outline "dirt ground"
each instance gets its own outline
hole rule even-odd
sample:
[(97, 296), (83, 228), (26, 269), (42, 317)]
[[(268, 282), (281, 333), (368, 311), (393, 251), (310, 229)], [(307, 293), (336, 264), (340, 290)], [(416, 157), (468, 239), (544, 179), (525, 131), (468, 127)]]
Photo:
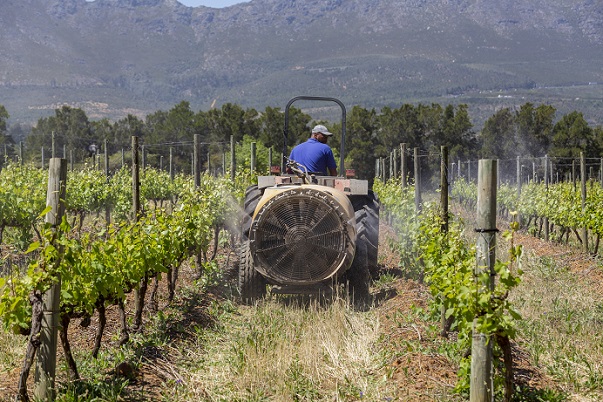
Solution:
[[(400, 349), (387, 370), (389, 380), (395, 383), (402, 396), (397, 400), (418, 401), (428, 401), (445, 400), (442, 395), (450, 395), (456, 381), (456, 364), (441, 355)], [(418, 320), (401, 323), (393, 317), (397, 315), (411, 316), (411, 311), (416, 307), (425, 307), (430, 296), (425, 286), (415, 281), (398, 277), (388, 288), (375, 295), (379, 301), (375, 307), (379, 315), (385, 344), (393, 348), (410, 342), (423, 344), (427, 349), (434, 342), (439, 342), (438, 335), (428, 329), (424, 323)], [(137, 394), (136, 389), (145, 389), (144, 400), (154, 400), (154, 391), (164, 386), (168, 380), (178, 381), (178, 373), (173, 370), (169, 356), (158, 350), (148, 350), (143, 363), (135, 375), (138, 380), (131, 383), (133, 394)], [(528, 235), (518, 234), (516, 242), (537, 255), (564, 258), (576, 272), (587, 273), (592, 279), (593, 286), (603, 293), (603, 280), (600, 270), (594, 269), (594, 262), (575, 250), (545, 242)], [(526, 352), (514, 346), (515, 382), (531, 389), (556, 389), (555, 382), (530, 364)], [(73, 348), (79, 350), (93, 350), (94, 332), (98, 320), (95, 315), (89, 328), (81, 328), (75, 321), (70, 328), (70, 335)], [(218, 287), (208, 294), (208, 300), (198, 301), (188, 319), (211, 326), (211, 318), (207, 311), (211, 301), (225, 298)], [(21, 367), (16, 367), (0, 377), (0, 400), (14, 400)], [(118, 316), (115, 308), (109, 308), (106, 329), (103, 342), (115, 343), (119, 332)], [(382, 271), (395, 272), (399, 269), (395, 254), (386, 247), (380, 247)], [(393, 234), (389, 228), (382, 225), (380, 237), (383, 243)], [(184, 269), (180, 281), (192, 280), (192, 271)], [(107, 376), (129, 375), (118, 370), (107, 370)], [(233, 267), (234, 254), (229, 251), (228, 266)], [(234, 280), (235, 272), (229, 272), (226, 276), (228, 280)], [(29, 384), (33, 383), (33, 371), (29, 378)], [(184, 341), (175, 336), (173, 342)], [(192, 302), (183, 298), (182, 303)], [(186, 325), (192, 322), (181, 322)]]

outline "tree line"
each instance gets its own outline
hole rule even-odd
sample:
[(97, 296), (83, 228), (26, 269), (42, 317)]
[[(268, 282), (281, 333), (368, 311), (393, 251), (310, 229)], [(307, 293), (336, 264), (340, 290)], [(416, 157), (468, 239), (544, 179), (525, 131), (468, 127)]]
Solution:
[[(486, 158), (510, 159), (520, 156), (578, 157), (581, 151), (588, 157), (599, 157), (603, 151), (603, 126), (590, 127), (580, 112), (574, 111), (556, 120), (556, 109), (549, 105), (525, 104), (516, 109), (503, 108), (487, 119), (481, 131), (475, 130), (466, 104), (443, 106), (433, 103), (429, 105), (404, 104), (398, 108), (388, 107), (377, 110), (354, 105), (347, 113), (345, 156), (346, 168), (354, 169), (358, 178), (372, 178), (375, 174), (375, 160), (386, 156), (402, 143), (407, 143), (409, 148), (419, 148), (422, 153), (438, 153), (441, 146), (447, 146), (451, 160)], [(0, 105), (0, 144), (15, 145), (18, 137), (23, 137), (25, 145), (24, 157), (25, 161), (38, 159), (41, 147), (50, 150), (53, 144), (58, 149), (69, 149), (79, 161), (99, 151), (106, 141), (109, 156), (131, 147), (131, 136), (138, 136), (149, 155), (168, 157), (172, 148), (175, 166), (189, 165), (194, 135), (198, 133), (207, 151), (202, 157), (202, 163), (208, 163), (207, 158), (216, 158), (212, 165), (221, 163), (222, 153), (228, 150), (231, 136), (236, 142), (255, 141), (267, 148), (272, 147), (276, 155), (281, 153), (283, 141), (284, 114), (280, 107), (267, 107), (262, 111), (230, 103), (205, 111), (194, 111), (185, 100), (166, 111), (160, 110), (148, 115), (143, 119), (130, 114), (116, 122), (108, 119), (90, 120), (83, 109), (66, 106), (56, 109), (53, 116), (40, 118), (35, 126), (26, 131), (22, 126), (9, 127), (7, 123), (9, 116), (4, 106)], [(324, 123), (336, 134), (329, 143), (338, 159), (341, 124), (314, 120), (300, 109), (293, 107), (290, 110), (288, 148), (308, 138), (312, 124)]]

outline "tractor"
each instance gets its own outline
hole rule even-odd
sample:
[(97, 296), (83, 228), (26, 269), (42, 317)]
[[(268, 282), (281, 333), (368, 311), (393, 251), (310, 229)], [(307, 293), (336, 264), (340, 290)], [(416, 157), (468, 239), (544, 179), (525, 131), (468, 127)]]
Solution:
[(282, 172), (289, 171), (294, 173), (258, 177), (258, 183), (246, 189), (239, 254), (238, 287), (242, 300), (246, 304), (251, 304), (265, 296), (269, 288), (273, 294), (331, 294), (341, 283), (346, 286), (355, 304), (367, 306), (370, 302), (370, 290), (371, 276), (376, 273), (379, 235), (379, 200), (369, 188), (368, 181), (343, 177), (321, 176), (309, 173), (305, 167), (287, 158), (287, 139), (289, 127), (289, 110), (292, 104), (299, 100), (334, 102), (341, 107), (341, 140), (339, 174), (344, 172), (344, 160), (346, 109), (342, 102), (336, 98), (300, 96), (290, 100), (285, 108)]

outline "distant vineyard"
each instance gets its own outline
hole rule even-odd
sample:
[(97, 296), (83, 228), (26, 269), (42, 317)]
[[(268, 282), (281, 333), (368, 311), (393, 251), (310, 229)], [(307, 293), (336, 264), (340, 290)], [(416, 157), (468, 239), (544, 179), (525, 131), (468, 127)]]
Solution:
[[(588, 237), (594, 237), (594, 241), (589, 247), (589, 251), (596, 255), (599, 251), (600, 238), (603, 232), (603, 189), (596, 181), (590, 181), (585, 188), (586, 196), (582, 208), (582, 195), (580, 187), (573, 183), (557, 183), (546, 186), (542, 183), (536, 183), (532, 182), (522, 185), (518, 195), (517, 185), (503, 184), (498, 189), (497, 201), (500, 215), (508, 217), (510, 212), (515, 211), (522, 217), (522, 223), (531, 233), (543, 237), (547, 220), (550, 238), (555, 241), (569, 241), (569, 236), (573, 235), (581, 245), (584, 241), (581, 230), (586, 228)], [(477, 191), (475, 183), (460, 179), (455, 182), (452, 188), (451, 196), (462, 204), (469, 207), (474, 206), (477, 199)]]

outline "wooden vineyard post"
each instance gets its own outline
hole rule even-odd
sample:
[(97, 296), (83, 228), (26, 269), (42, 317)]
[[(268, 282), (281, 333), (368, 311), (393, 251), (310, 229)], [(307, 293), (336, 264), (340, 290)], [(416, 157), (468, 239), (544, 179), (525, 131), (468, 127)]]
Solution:
[[(549, 160), (548, 155), (545, 155), (544, 160), (544, 181), (545, 187), (546, 201), (544, 202), (548, 202), (549, 184), (549, 176), (548, 172), (549, 166)], [(544, 216), (543, 220), (544, 230), (544, 237), (545, 241), (549, 241), (549, 221), (548, 216)]]
[(392, 161), (393, 176), (391, 177), (397, 177), (398, 173), (398, 163), (397, 148), (394, 148), (393, 151), (393, 163)]
[(449, 221), (448, 217), (449, 199), (448, 176), (448, 148), (445, 146), (441, 146), (441, 171), (440, 173), (441, 177), (440, 190), (441, 188), (440, 199), (440, 212), (442, 220), (442, 230), (444, 233), (448, 232)]
[[(517, 200), (519, 204), (521, 194), (522, 180), (522, 172), (521, 161), (519, 156), (517, 156), (516, 159), (516, 173), (517, 195)], [(521, 225), (521, 216), (517, 210), (517, 215), (516, 219), (518, 223)], [(519, 205), (517, 205), (517, 209), (518, 211), (519, 209)]]
[(414, 163), (415, 193), (415, 208), (418, 213), (421, 209), (421, 180), (419, 154), (419, 148), (415, 147), (414, 150)]
[(273, 160), (272, 151), (273, 153), (272, 148), (273, 147), (268, 148), (268, 169), (267, 174), (269, 175), (271, 174), (272, 158)]
[[(587, 213), (586, 212), (586, 200), (587, 196), (586, 183), (586, 164), (584, 152), (580, 152), (580, 161), (581, 195), (581, 209), (583, 214)], [(588, 233), (588, 227), (584, 226), (582, 229), (582, 241), (583, 250), (586, 254), (589, 252)]]
[[(133, 196), (133, 210), (134, 222), (138, 222), (141, 213), (140, 192), (140, 170), (138, 150), (138, 136), (132, 136), (132, 174)], [(135, 331), (139, 331), (141, 327), (142, 302), (146, 292), (146, 277), (140, 283), (135, 293), (135, 302), (136, 306), (135, 315), (132, 327)], [(124, 327), (124, 332), (120, 341), (120, 344), (124, 344), (129, 337)], [(125, 322), (125, 313), (120, 305), (120, 321)], [(143, 146), (142, 151), (144, 160), (144, 148)]]
[[(43, 296), (43, 309), (42, 324), (40, 332), (40, 343), (38, 356), (35, 369), (35, 379), (34, 394), (36, 400), (55, 400), (55, 384), (57, 340), (59, 321), (59, 311), (61, 287), (61, 279), (59, 274), (57, 280)], [(45, 215), (45, 222), (51, 224), (55, 231), (63, 218), (65, 208), (67, 169), (66, 159), (50, 158), (47, 197), (47, 206), (53, 208)]]
[(403, 142), (400, 146), (401, 150), (400, 152), (401, 156), (401, 167), (400, 165), (401, 172), (401, 184), (402, 188), (405, 188), (407, 184), (408, 176), (407, 154), (407, 144)]
[[(496, 237), (496, 200), (497, 190), (496, 186), (497, 180), (497, 164), (496, 160), (479, 160), (477, 194), (477, 223), (476, 262), (475, 275), (477, 286), (477, 299), (480, 291), (493, 291), (495, 277), (494, 272)], [(470, 402), (491, 402), (493, 393), (492, 370), (492, 344), (494, 340), (487, 334), (477, 332), (476, 327), (478, 317), (474, 318), (471, 354)], [(482, 278), (489, 278), (485, 282)]]
[(250, 168), (251, 172), (255, 172), (256, 170), (256, 142), (252, 142), (250, 146)]
[[(109, 174), (109, 159), (107, 145), (108, 147), (108, 142), (105, 138), (104, 143), (104, 169), (106, 184), (108, 187), (110, 179)], [(108, 203), (105, 206), (105, 218), (106, 226), (108, 227), (110, 223), (110, 207)]]
[[(234, 135), (231, 135), (230, 140), (230, 153), (231, 151), (230, 172), (231, 179), (234, 183), (235, 180), (236, 168), (235, 145)], [(282, 158), (284, 166), (284, 157), (283, 160)], [(284, 168), (282, 171), (284, 172)]]
[(56, 157), (55, 146), (55, 133), (56, 132), (52, 131), (51, 136), (51, 158), (55, 158)]
[(195, 188), (199, 188), (200, 184), (200, 134), (194, 134), (193, 160), (193, 172), (194, 178)]
[(226, 153), (227, 152), (223, 151), (222, 156), (222, 173), (224, 177), (226, 174)]
[[(444, 233), (448, 233), (449, 225), (448, 203), (449, 199), (448, 178), (448, 148), (445, 146), (441, 146), (441, 159), (440, 174), (441, 178), (440, 189), (440, 215), (442, 220), (441, 231)], [(441, 336), (447, 336), (452, 321), (446, 318), (446, 308), (442, 300), (441, 313)]]
[(577, 185), (576, 172), (575, 159), (573, 159), (572, 162), (572, 180), (574, 188), (574, 191), (577, 191)]
[(497, 173), (496, 171), (497, 177), (497, 189), (500, 188), (501, 183), (501, 179), (500, 168), (501, 165), (498, 158), (497, 161)]
[(171, 181), (175, 180), (174, 179), (174, 175), (173, 156), (173, 147), (170, 147), (169, 150), (169, 176)]
[(133, 213), (134, 221), (138, 221), (138, 215), (140, 211), (140, 172), (138, 152), (138, 136), (132, 136), (132, 174), (133, 196)]

